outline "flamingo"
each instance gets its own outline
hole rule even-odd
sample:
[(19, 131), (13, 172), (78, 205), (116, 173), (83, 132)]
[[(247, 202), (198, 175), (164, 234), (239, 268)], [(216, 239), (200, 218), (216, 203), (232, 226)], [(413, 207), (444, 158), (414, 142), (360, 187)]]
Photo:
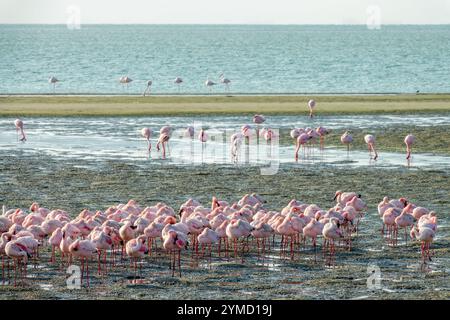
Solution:
[(238, 158), (240, 147), (244, 138), (243, 134), (241, 133), (236, 133), (231, 136), (231, 160), (236, 163), (238, 160)]
[(23, 267), (26, 273), (26, 265), (30, 256), (28, 248), (22, 244), (17, 240), (12, 240), (5, 245), (5, 251), (6, 255), (14, 261), (14, 286), (16, 286), (17, 268), (19, 269), (19, 277), (23, 277), (22, 268)]
[(407, 154), (406, 159), (409, 160), (411, 156), (412, 148), (412, 146), (415, 142), (415, 136), (411, 134), (409, 134), (405, 137), (404, 142), (406, 144), (406, 148)]
[(179, 275), (181, 278), (181, 250), (186, 249), (188, 245), (187, 236), (186, 234), (172, 230), (170, 230), (163, 238), (164, 242), (163, 243), (163, 247), (173, 255), (173, 263), (171, 263), (172, 277), (175, 275), (176, 254), (178, 254), (178, 263)]
[(148, 148), (147, 146), (148, 154), (150, 154), (151, 150), (151, 140), (150, 142), (151, 134), (151, 130), (148, 128), (142, 128), (141, 131), (141, 135), (147, 140)]
[(349, 153), (350, 149), (350, 145), (353, 141), (353, 138), (350, 131), (346, 131), (341, 137), (340, 139), (343, 144), (347, 145), (347, 156)]
[(209, 90), (210, 93), (212, 89), (212, 86), (216, 85), (216, 83), (209, 79), (209, 78), (208, 76), (206, 82), (205, 80), (205, 85)]
[(63, 237), (63, 233), (61, 227), (58, 227), (52, 234), (48, 241), (52, 248), (51, 258), (50, 262), (54, 262), (56, 261), (55, 256), (55, 252), (57, 248), (58, 250)]
[(331, 131), (330, 129), (326, 129), (326, 128), (319, 126), (321, 127), (316, 128), (316, 133), (319, 134), (320, 138), (320, 148), (323, 149), (324, 149), (325, 143), (325, 136), (329, 134)]
[(148, 253), (149, 249), (146, 243), (147, 239), (147, 235), (143, 235), (131, 240), (126, 243), (126, 252), (129, 257), (133, 260), (134, 264), (134, 270), (135, 277), (136, 279), (137, 267), (137, 263), (138, 259), (142, 259), (143, 256)]
[(376, 152), (375, 145), (375, 137), (372, 135), (369, 134), (364, 136), (364, 140), (368, 146), (369, 154), (369, 155), (372, 160), (372, 150), (374, 154), (373, 160), (376, 160), (378, 157), (377, 150)]
[(343, 238), (343, 236), (342, 232), (339, 227), (339, 220), (336, 218), (332, 217), (323, 227), (322, 234), (323, 235), (325, 240), (326, 246), (330, 250), (329, 265), (330, 265), (334, 262), (335, 252), (335, 247), (334, 242), (335, 240), (339, 240)]
[(123, 85), (127, 85), (126, 86), (128, 90), (128, 85), (134, 80), (127, 76), (121, 76), (119, 79), (119, 83)]
[(185, 134), (185, 136), (190, 138), (193, 139), (194, 137), (194, 127), (190, 126), (189, 125), (186, 129)]
[(226, 90), (229, 91), (229, 87), (231, 82), (232, 81), (227, 78), (225, 78), (223, 72), (219, 77), (221, 83), (225, 85)]
[(148, 80), (147, 82), (147, 86), (143, 94), (144, 98), (146, 95), (148, 91), (149, 95), (151, 92), (152, 80)]
[[(22, 120), (20, 119), (16, 119), (14, 122), (15, 128), (16, 126), (17, 136), (17, 140), (23, 142), (27, 141), (26, 140), (26, 136), (24, 130), (24, 124)], [(19, 133), (20, 132), (21, 137), (19, 140)]]
[(435, 232), (433, 229), (426, 227), (420, 228), (420, 229), (416, 226), (414, 226), (411, 231), (410, 233), (411, 237), (416, 239), (422, 242), (421, 249), (422, 254), (423, 262), (425, 265), (427, 258), (430, 262), (431, 260), (431, 256), (429, 251), (431, 243), (432, 243), (435, 237)]
[(54, 89), (53, 91), (55, 92), (56, 83), (61, 81), (56, 78), (57, 77), (52, 76), (50, 78), (49, 76), (48, 83), (52, 85), (53, 85), (53, 89)]
[(395, 218), (395, 228), (396, 226), (395, 233), (396, 233), (395, 238), (397, 237), (397, 229), (400, 228), (404, 228), (405, 234), (405, 241), (407, 244), (407, 228), (411, 227), (414, 223), (414, 217), (413, 215), (408, 213), (408, 211), (411, 207), (411, 203), (404, 208), (399, 216)]
[(167, 145), (170, 138), (170, 136), (169, 135), (164, 133), (165, 134), (161, 134), (157, 142), (156, 147), (158, 151), (160, 151), (160, 147), (158, 146), (162, 145), (163, 152), (162, 157), (164, 159), (166, 159), (166, 143)]
[(69, 252), (75, 257), (79, 258), (82, 264), (82, 268), (81, 281), (83, 281), (85, 267), (86, 265), (86, 276), (87, 286), (90, 287), (89, 278), (89, 261), (96, 253), (97, 255), (97, 250), (95, 244), (90, 240), (84, 240), (76, 239), (69, 247)]
[(298, 137), (296, 141), (295, 158), (296, 161), (298, 161), (298, 154), (301, 147), (303, 146), (303, 150), (305, 151), (305, 145), (312, 137), (306, 133), (301, 133)]
[(208, 135), (204, 129), (201, 129), (198, 136), (199, 141), (202, 143), (202, 161), (203, 163), (203, 159), (204, 151), (206, 147), (206, 143), (208, 139)]
[(217, 244), (218, 243), (220, 239), (219, 234), (215, 231), (209, 228), (205, 228), (198, 236), (197, 238), (197, 242), (201, 245), (202, 251), (202, 257), (204, 254), (204, 247), (208, 245), (209, 257), (211, 260), (211, 245)]
[(308, 101), (308, 105), (310, 112), (310, 118), (313, 118), (313, 111), (316, 105), (316, 104), (315, 100), (312, 99)]
[(180, 91), (180, 86), (182, 82), (183, 84), (183, 79), (179, 77), (176, 77), (173, 82), (177, 85), (178, 91), (179, 93)]
[(260, 125), (266, 121), (264, 120), (266, 120), (264, 116), (259, 114), (257, 114), (253, 116), (253, 121), (256, 125), (256, 134), (258, 138), (259, 136), (259, 125)]

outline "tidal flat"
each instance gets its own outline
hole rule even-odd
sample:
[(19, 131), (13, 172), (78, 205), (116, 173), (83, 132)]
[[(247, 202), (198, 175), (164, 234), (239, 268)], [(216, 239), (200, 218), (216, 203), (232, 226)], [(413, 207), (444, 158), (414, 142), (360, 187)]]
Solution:
[[(109, 206), (134, 199), (143, 206), (163, 201), (177, 209), (190, 196), (209, 206), (212, 195), (231, 202), (236, 201), (245, 193), (256, 192), (266, 198), (268, 209), (279, 210), (294, 198), (307, 203), (315, 203), (326, 209), (333, 205), (332, 199), (336, 190), (358, 191), (370, 207), (360, 223), (359, 235), (354, 235), (353, 248), (350, 252), (338, 248), (335, 268), (326, 266), (320, 244), (316, 263), (310, 243), (295, 247), (294, 259), (280, 258), (279, 238), (265, 258), (258, 257), (254, 244), (244, 255), (244, 260), (220, 257), (214, 252), (210, 261), (208, 257), (194, 257), (189, 253), (182, 255), (182, 277), (172, 277), (169, 268), (169, 257), (161, 250), (151, 257), (146, 257), (142, 263), (142, 273), (137, 283), (133, 283), (133, 272), (127, 259), (103, 276), (96, 275), (96, 261), (91, 262), (91, 288), (67, 289), (66, 280), (69, 275), (57, 264), (49, 264), (50, 250), (48, 246), (41, 248), (41, 262), (36, 268), (30, 264), (24, 286), (0, 285), (0, 299), (221, 299), (446, 299), (450, 297), (449, 272), (450, 170), (446, 169), (432, 170), (402, 167), (391, 169), (373, 167), (339, 168), (330, 165), (298, 166), (282, 166), (276, 175), (262, 176), (257, 166), (209, 165), (185, 166), (148, 162), (147, 168), (120, 161), (70, 160), (60, 161), (46, 155), (30, 155), (19, 150), (2, 156), (0, 164), (0, 202), (10, 208), (21, 207), (28, 208), (33, 201), (38, 201), (42, 206), (67, 210), (74, 218), (82, 209), (103, 210)], [(406, 246), (400, 232), (399, 247), (389, 247), (381, 235), (377, 206), (384, 196), (395, 197), (403, 196), (413, 203), (435, 210), (438, 216), (438, 233), (432, 248), (434, 256), (426, 266), (421, 266), (420, 243), (408, 241)], [(376, 264), (381, 270), (381, 288), (367, 287), (368, 266)]]

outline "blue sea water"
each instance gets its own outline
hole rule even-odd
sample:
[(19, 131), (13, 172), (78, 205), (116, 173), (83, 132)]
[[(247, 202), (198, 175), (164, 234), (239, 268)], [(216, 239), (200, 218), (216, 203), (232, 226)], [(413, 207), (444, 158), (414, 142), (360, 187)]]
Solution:
[[(224, 93), (226, 88), (220, 83), (210, 90), (204, 85), (207, 77), (217, 83), (222, 72), (231, 80), (230, 93), (372, 93), (423, 92), (450, 92), (450, 25), (430, 26), (383, 26), (378, 30), (370, 30), (365, 26), (327, 26), (201, 25), (82, 25), (80, 30), (72, 30), (63, 25), (0, 25), (0, 94), (27, 93), (53, 93), (53, 88), (47, 81), (52, 74), (62, 81), (56, 86), (55, 93), (94, 94), (142, 94), (148, 79), (153, 81), (152, 92), (160, 94), (181, 93), (191, 94)], [(118, 78), (126, 74), (134, 80), (128, 87), (119, 84)], [(172, 81), (177, 75), (185, 81), (178, 87)]]

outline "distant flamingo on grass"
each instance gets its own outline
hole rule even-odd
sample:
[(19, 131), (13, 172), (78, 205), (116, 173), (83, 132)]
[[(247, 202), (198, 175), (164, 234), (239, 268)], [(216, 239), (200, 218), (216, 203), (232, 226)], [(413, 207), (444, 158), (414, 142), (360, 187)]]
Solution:
[(309, 107), (310, 115), (309, 113), (310, 118), (313, 118), (314, 114), (314, 109), (316, 105), (316, 104), (315, 100), (311, 99), (310, 101), (309, 99), (308, 105), (308, 109)]

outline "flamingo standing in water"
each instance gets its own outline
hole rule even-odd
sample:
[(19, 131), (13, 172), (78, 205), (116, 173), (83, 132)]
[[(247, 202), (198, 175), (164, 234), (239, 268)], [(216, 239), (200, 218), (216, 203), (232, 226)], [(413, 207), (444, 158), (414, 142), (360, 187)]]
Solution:
[(208, 78), (210, 77), (207, 77), (207, 80), (205, 81), (205, 85), (209, 90), (210, 94), (211, 93), (212, 87), (213, 86), (217, 84)]
[(127, 76), (123, 76), (119, 78), (119, 83), (123, 84), (121, 85), (126, 85), (127, 90), (128, 89), (128, 85), (134, 80)]
[(353, 138), (350, 131), (346, 131), (341, 137), (340, 139), (343, 144), (347, 145), (347, 154), (349, 154), (350, 149), (350, 145), (353, 141)]
[(239, 153), (241, 144), (242, 144), (243, 138), (244, 136), (241, 134), (243, 133), (236, 133), (232, 135), (230, 139), (231, 141), (231, 160), (236, 163), (238, 160)]
[(162, 145), (163, 152), (162, 157), (164, 159), (166, 159), (166, 143), (167, 145), (170, 138), (170, 137), (168, 134), (164, 133), (160, 135), (156, 145), (157, 150), (160, 151), (160, 145)]
[(415, 142), (415, 136), (411, 134), (409, 134), (405, 137), (404, 142), (406, 144), (406, 148), (407, 154), (406, 159), (409, 160), (411, 158), (412, 146)]
[(298, 161), (298, 154), (301, 147), (302, 145), (305, 153), (305, 149), (304, 149), (306, 144), (312, 137), (306, 133), (303, 133), (299, 135), (296, 141), (295, 158), (296, 161)]
[(221, 83), (225, 85), (226, 91), (229, 91), (229, 86), (231, 82), (232, 81), (227, 78), (225, 78), (223, 72), (219, 77)]
[(141, 134), (147, 141), (148, 146), (147, 150), (149, 155), (151, 151), (151, 140), (150, 142), (151, 134), (151, 129), (146, 127), (146, 128), (141, 129)]
[(259, 136), (259, 125), (260, 125), (265, 122), (266, 118), (262, 115), (257, 114), (253, 116), (253, 121), (256, 125), (256, 131), (257, 139)]
[(377, 150), (376, 152), (375, 145), (375, 138), (373, 135), (367, 134), (369, 135), (365, 135), (364, 140), (368, 146), (369, 153), (371, 160), (372, 158), (372, 150), (374, 154), (373, 160), (376, 160), (378, 157)]
[(183, 79), (179, 77), (176, 77), (173, 82), (177, 85), (178, 91), (179, 93), (180, 91), (180, 86), (182, 82), (183, 84)]
[(146, 95), (148, 91), (149, 95), (151, 92), (152, 80), (148, 80), (147, 82), (147, 86), (143, 94), (144, 98)]
[(53, 85), (53, 91), (55, 92), (56, 83), (60, 81), (56, 78), (57, 77), (51, 76), (48, 80), (49, 84)]
[(202, 161), (203, 163), (203, 159), (204, 151), (206, 147), (206, 143), (208, 139), (208, 134), (206, 133), (204, 129), (201, 129), (199, 134), (198, 137), (199, 140), (202, 144)]
[(329, 129), (327, 129), (323, 127), (318, 127), (317, 129), (316, 127), (316, 132), (319, 134), (320, 138), (320, 149), (324, 149), (325, 145), (325, 136), (329, 134), (332, 131)]
[(316, 104), (315, 100), (311, 99), (310, 101), (309, 99), (308, 105), (310, 112), (310, 118), (313, 118), (314, 114), (313, 116), (313, 111), (316, 105)]
[[(26, 140), (26, 136), (24, 132), (24, 124), (22, 120), (18, 119), (17, 118), (14, 122), (14, 124), (16, 128), (17, 133), (17, 137), (18, 141), (25, 142)], [(19, 140), (19, 133), (20, 132), (21, 137)]]

